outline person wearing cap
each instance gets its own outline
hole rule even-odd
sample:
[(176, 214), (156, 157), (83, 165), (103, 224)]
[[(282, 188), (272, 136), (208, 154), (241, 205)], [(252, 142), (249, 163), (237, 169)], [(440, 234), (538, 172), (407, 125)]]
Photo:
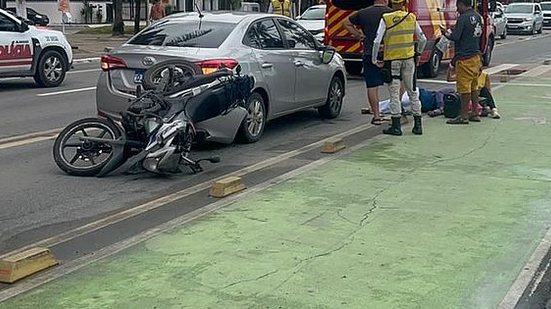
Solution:
[[(482, 66), (481, 59), (480, 44), (483, 22), (481, 16), (473, 10), (471, 0), (457, 0), (457, 10), (460, 14), (453, 31), (442, 27), (445, 37), (454, 42), (455, 54), (452, 64), (455, 68), (457, 90), (461, 98), (461, 115), (453, 119), (447, 121), (448, 124), (469, 124), (469, 121), (474, 122), (481, 122), (476, 109), (479, 102), (478, 80), (481, 73)], [(469, 111), (469, 106), (475, 107), (474, 111)]]
[[(405, 0), (391, 0), (391, 6), (394, 11), (383, 15), (378, 27), (377, 34), (373, 44), (372, 57), (372, 62), (380, 67), (385, 66), (389, 71), (390, 77), (385, 81), (389, 87), (390, 97), (390, 105), (392, 121), (391, 126), (387, 129), (383, 130), (383, 134), (402, 136), (401, 123), (401, 113), (400, 88), (402, 83), (412, 103), (412, 111), (414, 118), (414, 126), (412, 132), (417, 135), (423, 135), (422, 124), (421, 104), (414, 80), (416, 72), (416, 57), (424, 49), (427, 40), (417, 20), (415, 15), (404, 10), (406, 4)], [(381, 42), (383, 42), (383, 58), (384, 62), (379, 60), (377, 55)], [(414, 37), (417, 37), (418, 43), (415, 42)]]

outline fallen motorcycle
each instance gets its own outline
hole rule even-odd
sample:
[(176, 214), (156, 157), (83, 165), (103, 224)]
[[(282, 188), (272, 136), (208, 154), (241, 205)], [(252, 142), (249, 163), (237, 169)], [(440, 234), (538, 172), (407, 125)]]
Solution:
[[(156, 64), (144, 74), (144, 91), (138, 85), (136, 98), (132, 100), (127, 110), (121, 113), (121, 124), (110, 118), (86, 118), (71, 123), (59, 134), (54, 143), (53, 154), (55, 162), (59, 168), (68, 174), (79, 176), (102, 176), (119, 173), (147, 171), (162, 175), (182, 173), (185, 166), (195, 173), (202, 171), (201, 162), (206, 161), (217, 164), (221, 159), (216, 156), (194, 160), (190, 155), (192, 146), (197, 134), (194, 124), (203, 121), (226, 114), (238, 106), (243, 106), (250, 96), (254, 81), (252, 77), (240, 74), (241, 70), (238, 66), (235, 72), (224, 69), (208, 75), (183, 75), (178, 67), (194, 64), (170, 60)], [(147, 74), (153, 72), (157, 74)]]

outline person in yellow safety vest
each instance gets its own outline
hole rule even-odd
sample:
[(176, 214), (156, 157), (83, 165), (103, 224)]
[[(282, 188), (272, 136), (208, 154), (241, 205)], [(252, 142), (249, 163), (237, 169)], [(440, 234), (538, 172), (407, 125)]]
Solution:
[(289, 0), (272, 0), (270, 3), (269, 10), (268, 8), (268, 13), (273, 14), (283, 15), (284, 16), (291, 17), (293, 16), (292, 11), (292, 2)]
[[(404, 11), (405, 4), (405, 0), (391, 0), (391, 5), (394, 11), (389, 13), (384, 14), (379, 24), (376, 37), (373, 45), (372, 62), (380, 67), (385, 67), (386, 75), (385, 83), (388, 85), (390, 94), (390, 106), (392, 123), (390, 128), (383, 130), (384, 134), (402, 136), (401, 123), (400, 121), (401, 113), (400, 88), (402, 83), (412, 103), (412, 110), (414, 117), (414, 126), (412, 132), (417, 135), (423, 135), (421, 116), (421, 104), (419, 100), (419, 94), (416, 88), (414, 77), (416, 73), (416, 57), (423, 51), (427, 40), (418, 23), (414, 14)], [(377, 58), (377, 54), (382, 40), (384, 44), (383, 49), (383, 57), (384, 62)], [(417, 49), (414, 39), (414, 34), (418, 39)]]

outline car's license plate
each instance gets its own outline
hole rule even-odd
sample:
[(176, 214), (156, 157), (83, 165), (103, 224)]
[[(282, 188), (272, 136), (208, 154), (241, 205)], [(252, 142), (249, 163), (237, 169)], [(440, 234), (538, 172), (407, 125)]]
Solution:
[(143, 80), (144, 75), (144, 71), (135, 71), (134, 78), (134, 83), (139, 84), (141, 84)]

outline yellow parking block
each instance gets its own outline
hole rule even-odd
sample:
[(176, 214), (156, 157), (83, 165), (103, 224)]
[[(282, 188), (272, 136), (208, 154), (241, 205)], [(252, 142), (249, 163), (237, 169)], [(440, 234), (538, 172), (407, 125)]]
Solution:
[(336, 138), (326, 141), (323, 145), (321, 151), (323, 153), (329, 153), (329, 154), (338, 152), (346, 147), (343, 140), (340, 138)]
[(7, 283), (13, 283), (21, 279), (46, 269), (59, 264), (49, 249), (45, 248), (33, 248), (0, 260), (0, 282)]
[(243, 183), (241, 177), (233, 176), (218, 181), (213, 184), (210, 190), (210, 195), (213, 197), (220, 198), (225, 197), (243, 190), (247, 188)]

